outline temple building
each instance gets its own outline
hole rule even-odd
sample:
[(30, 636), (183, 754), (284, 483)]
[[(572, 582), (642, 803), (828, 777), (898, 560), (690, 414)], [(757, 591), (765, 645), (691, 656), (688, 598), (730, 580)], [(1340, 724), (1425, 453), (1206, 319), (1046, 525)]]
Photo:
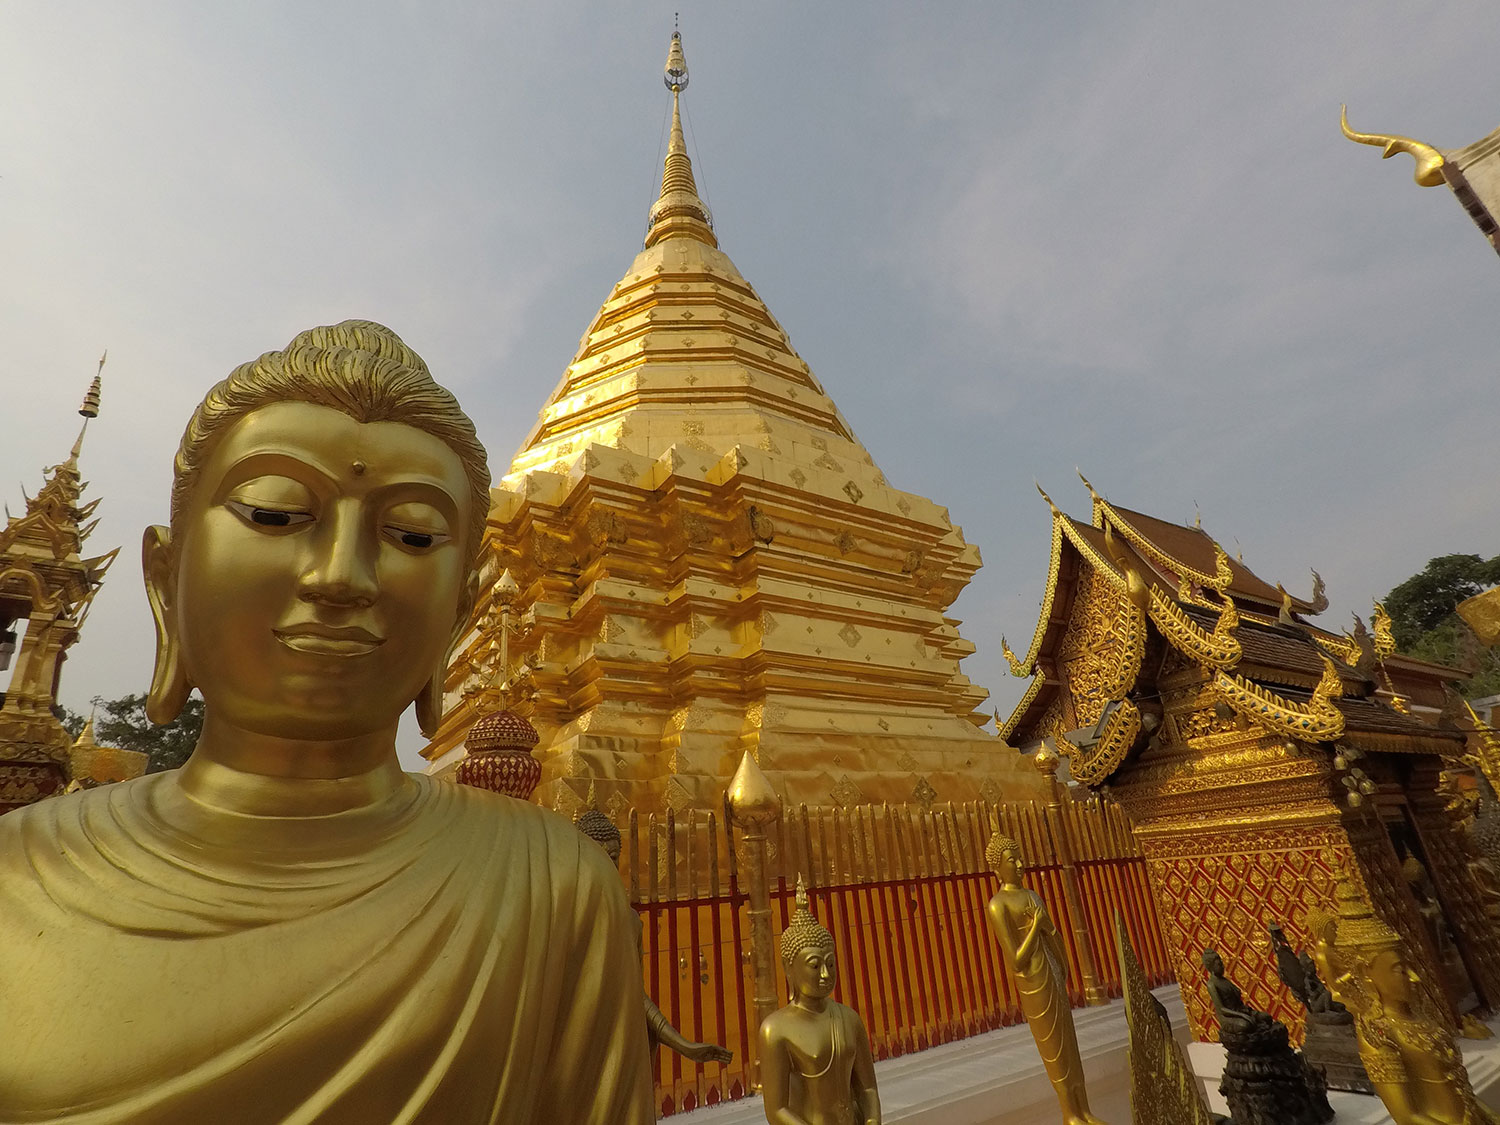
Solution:
[[(715, 808), (744, 750), (751, 749), (785, 800), (811, 804), (957, 801), (1038, 792), (1039, 778), (1002, 740), (982, 730), (985, 691), (964, 677), (959, 662), (974, 650), (947, 611), (981, 564), (979, 554), (937, 502), (893, 488), (761, 299), (718, 245), (711, 216), (698, 194), (683, 135), (679, 99), (689, 79), (680, 38), (673, 35), (665, 74), (674, 109), (660, 195), (650, 210), (644, 248), (611, 291), (494, 495), (488, 530), (491, 587), (505, 571), (515, 578), (517, 630), (503, 677), (541, 737), (539, 801), (572, 813), (593, 781), (605, 810)], [(463, 754), (462, 739), (477, 716), (468, 687), (494, 645), (493, 625), (470, 634), (449, 670), (444, 722), (425, 752), (434, 772), (446, 773)]]
[(1377, 606), (1374, 629), (1338, 635), (1310, 623), (1328, 604), (1315, 574), (1312, 598), (1297, 598), (1256, 575), (1202, 531), (1113, 505), (1091, 489), (1091, 519), (1073, 519), (1051, 504), (1052, 544), (1046, 593), (1032, 643), (1023, 657), (1005, 650), (1015, 674), (1033, 681), (1001, 732), (1024, 751), (1055, 751), (1073, 781), (1109, 794), (1132, 820), (1196, 1039), (1213, 1039), (1216, 1026), (1198, 958), (1206, 947), (1220, 951), (1252, 1004), (1299, 1030), (1303, 1012), (1279, 981), (1266, 936), (1267, 922), (1280, 922), (1295, 945), (1306, 945), (1308, 910), (1334, 911), (1334, 883), (1346, 875), (1357, 879), (1380, 916), (1410, 940), (1412, 962), (1456, 1024), (1463, 1013), (1500, 1006), (1500, 933), (1456, 818), (1453, 771), (1465, 747), (1446, 685), (1465, 673), (1397, 655), (1383, 611)]
[(0, 709), (0, 814), (63, 791), (72, 779), (72, 738), (54, 713), (59, 681), (69, 647), (76, 642), (90, 606), (119, 548), (95, 557), (82, 557), (82, 547), (98, 521), (90, 519), (100, 501), (81, 502), (86, 485), (80, 476), (79, 459), (89, 420), (98, 415), (101, 379), (97, 374), (79, 412), (86, 419), (67, 459), (49, 470), (36, 497), (27, 497), (24, 515), (9, 517), (0, 537), (0, 671), (15, 663)]

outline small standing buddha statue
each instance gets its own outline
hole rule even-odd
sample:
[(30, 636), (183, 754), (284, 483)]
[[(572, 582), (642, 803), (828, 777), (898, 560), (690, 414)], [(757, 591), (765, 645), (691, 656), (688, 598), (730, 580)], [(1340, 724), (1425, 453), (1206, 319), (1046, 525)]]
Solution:
[(1339, 999), (1354, 1013), (1362, 1061), (1374, 1088), (1397, 1125), (1500, 1125), (1500, 1115), (1477, 1100), (1450, 1031), (1433, 1010), (1416, 974), (1408, 966), (1400, 937), (1385, 922), (1374, 916), (1357, 885), (1342, 880), (1335, 889), (1339, 917), (1318, 935), (1322, 957), (1335, 975), (1330, 983)]
[(1003, 951), (1006, 967), (1018, 985), (1022, 1009), (1059, 1102), (1065, 1125), (1104, 1125), (1090, 1110), (1066, 986), (1066, 959), (1062, 939), (1039, 896), (1021, 884), (1024, 868), (1018, 842), (996, 831), (986, 847), (985, 860), (1002, 884), (987, 905), (989, 924)]
[[(733, 1052), (720, 1045), (690, 1040), (673, 1025), (647, 992), (643, 996), (649, 1042), (654, 1059), (660, 1046), (664, 1045), (681, 1056), (700, 1064), (715, 1062), (725, 1066), (733, 1060)], [(575, 828), (605, 851), (612, 863), (618, 866), (622, 850), (622, 838), (619, 830), (609, 818), (597, 808), (594, 799), (594, 788), (590, 786), (588, 807), (575, 822)]]
[(864, 1023), (854, 1010), (830, 998), (837, 980), (834, 937), (812, 915), (806, 889), (799, 876), (795, 910), (781, 938), (781, 953), (791, 998), (790, 1003), (767, 1016), (760, 1027), (760, 1060), (764, 1111), (769, 1125), (878, 1125), (882, 1121), (872, 1053)]

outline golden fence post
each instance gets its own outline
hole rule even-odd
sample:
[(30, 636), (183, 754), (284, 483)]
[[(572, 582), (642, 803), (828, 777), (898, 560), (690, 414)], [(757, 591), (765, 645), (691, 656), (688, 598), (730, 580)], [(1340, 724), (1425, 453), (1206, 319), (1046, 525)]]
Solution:
[[(741, 833), (745, 848), (746, 879), (749, 909), (751, 957), (754, 973), (754, 998), (755, 1023), (752, 1038), (757, 1039), (761, 1022), (777, 1008), (774, 972), (774, 944), (772, 932), (767, 849), (767, 828), (780, 819), (782, 809), (780, 800), (750, 752), (746, 751), (729, 787), (727, 798), (730, 814)], [(758, 1057), (750, 1077), (752, 1089), (760, 1090), (760, 1064)]]
[(1061, 786), (1056, 777), (1052, 774), (1050, 797), (1046, 812), (1052, 825), (1057, 859), (1060, 866), (1065, 897), (1071, 917), (1083, 978), (1085, 1001), (1088, 1006), (1106, 1006), (1110, 1001), (1107, 991), (1099, 980), (1080, 892), (1078, 871), (1065, 817), (1065, 809), (1062, 802)]

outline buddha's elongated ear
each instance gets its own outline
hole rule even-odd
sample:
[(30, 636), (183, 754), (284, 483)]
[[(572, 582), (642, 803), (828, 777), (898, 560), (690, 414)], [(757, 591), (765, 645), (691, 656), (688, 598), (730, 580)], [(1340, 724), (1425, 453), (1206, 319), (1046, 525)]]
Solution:
[(479, 572), (475, 570), (471, 574), (458, 608), (454, 630), (442, 662), (422, 688), (415, 701), (416, 716), (421, 734), (430, 739), (435, 736), (442, 719), (444, 688), (448, 668), (455, 652), (469, 626), (478, 595), (480, 580)]
[(156, 631), (156, 647), (152, 683), (147, 697), (146, 712), (149, 719), (156, 724), (170, 723), (182, 710), (191, 689), (181, 658), (181, 650), (176, 624), (171, 535), (168, 527), (151, 526), (143, 533), (142, 570)]

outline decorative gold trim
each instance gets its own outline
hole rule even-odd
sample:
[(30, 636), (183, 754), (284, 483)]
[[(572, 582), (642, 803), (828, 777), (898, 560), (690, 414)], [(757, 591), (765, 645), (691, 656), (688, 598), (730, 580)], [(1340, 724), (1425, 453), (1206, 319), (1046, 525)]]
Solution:
[(1128, 699), (1120, 698), (1097, 742), (1085, 752), (1065, 739), (1058, 740), (1061, 749), (1068, 751), (1069, 767), (1074, 780), (1089, 786), (1101, 784), (1120, 766), (1141, 731), (1141, 715), (1137, 707)]
[(1413, 179), (1420, 186), (1428, 187), (1442, 185), (1445, 181), (1442, 169), (1446, 160), (1441, 152), (1432, 146), (1405, 136), (1366, 134), (1354, 132), (1347, 122), (1347, 106), (1341, 106), (1341, 131), (1345, 137), (1355, 142), (1384, 148), (1383, 160), (1401, 152), (1409, 153), (1415, 160)]
[(1341, 638), (1310, 633), (1311, 638), (1325, 653), (1351, 667), (1357, 667), (1360, 656), (1359, 647), (1352, 637)]
[(1382, 663), (1397, 651), (1392, 629), (1392, 619), (1382, 603), (1374, 602), (1373, 623), (1374, 649), (1376, 657)]
[(999, 731), (1000, 737), (1008, 743), (1022, 716), (1030, 707), (1046, 681), (1046, 677), (1042, 672), (1037, 672), (1025, 693)]
[(1290, 737), (1316, 741), (1332, 740), (1343, 734), (1345, 724), (1343, 715), (1331, 701), (1343, 695), (1342, 681), (1333, 663), (1324, 656), (1324, 673), (1307, 704), (1292, 702), (1237, 674), (1232, 676), (1222, 671), (1216, 672), (1211, 684), (1215, 693), (1241, 716), (1273, 732)]
[(1053, 517), (1051, 550), (1048, 573), (1037, 624), (1028, 652), (1024, 659), (1017, 660), (1002, 636), (1002, 648), (1013, 676), (1022, 677), (1033, 673), (1050, 621), (1050, 617), (1055, 600), (1061, 561), (1062, 533), (1060, 524), (1068, 518), (1059, 511), (1038, 484), (1038, 490), (1047, 501)]
[(1150, 617), (1167, 641), (1188, 657), (1205, 666), (1227, 670), (1238, 664), (1243, 652), (1242, 646), (1233, 633), (1239, 622), (1238, 612), (1231, 598), (1224, 594), (1224, 603), (1213, 631), (1209, 633), (1191, 619), (1176, 601), (1156, 587), (1151, 590)]
[(1233, 576), (1227, 555), (1216, 541), (1209, 539), (1214, 544), (1216, 560), (1215, 574), (1211, 574), (1194, 568), (1167, 554), (1125, 520), (1094, 488), (1080, 471), (1079, 476), (1089, 491), (1093, 502), (1093, 525), (1103, 529), (1106, 523), (1112, 524), (1131, 545), (1152, 561), (1181, 578), (1186, 578), (1222, 593), (1229, 585)]

